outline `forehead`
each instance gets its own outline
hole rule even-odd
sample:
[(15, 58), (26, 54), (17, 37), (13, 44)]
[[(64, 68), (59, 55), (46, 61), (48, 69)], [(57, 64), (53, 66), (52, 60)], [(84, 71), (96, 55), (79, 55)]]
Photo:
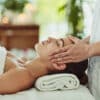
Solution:
[(72, 42), (68, 39), (70, 38), (65, 37), (67, 38), (58, 38), (60, 39), (52, 38), (52, 39), (56, 41), (62, 41), (64, 45), (64, 46), (72, 44)]
[(51, 39), (57, 42), (55, 43), (61, 43), (62, 45), (63, 47), (64, 45), (64, 39), (63, 38), (55, 39), (57, 38), (53, 38)]

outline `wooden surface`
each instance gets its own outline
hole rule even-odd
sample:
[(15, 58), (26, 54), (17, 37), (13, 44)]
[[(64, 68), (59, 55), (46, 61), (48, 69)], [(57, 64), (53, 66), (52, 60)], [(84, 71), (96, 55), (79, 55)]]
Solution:
[(37, 25), (29, 25), (31, 26), (23, 25), (24, 26), (19, 25), (15, 26), (17, 25), (13, 26), (9, 25), (0, 25), (0, 45), (4, 46), (9, 50), (13, 48), (24, 49), (30, 48), (34, 48), (34, 45), (38, 42), (39, 32), (39, 26)]

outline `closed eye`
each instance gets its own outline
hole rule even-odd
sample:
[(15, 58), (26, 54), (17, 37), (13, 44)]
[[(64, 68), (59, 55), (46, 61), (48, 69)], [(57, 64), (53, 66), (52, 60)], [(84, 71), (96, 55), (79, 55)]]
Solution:
[(62, 47), (64, 47), (64, 40), (62, 38), (60, 39), (62, 42)]
[(58, 47), (63, 47), (64, 45), (64, 40), (62, 39), (58, 39), (60, 40), (56, 40), (56, 43)]

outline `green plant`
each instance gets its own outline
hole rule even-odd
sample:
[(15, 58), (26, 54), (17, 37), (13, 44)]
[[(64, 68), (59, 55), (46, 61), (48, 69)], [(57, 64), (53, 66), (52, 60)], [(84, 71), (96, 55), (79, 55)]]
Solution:
[(7, 10), (11, 10), (17, 12), (22, 12), (26, 3), (28, 3), (28, 0), (5, 0), (3, 3), (4, 8), (9, 9)]
[(68, 24), (69, 22), (69, 27), (72, 31), (72, 34), (71, 35), (81, 38), (83, 37), (79, 36), (79, 33), (83, 33), (84, 24), (83, 26), (84, 20), (83, 9), (82, 5), (83, 7), (83, 0), (68, 0), (68, 2), (59, 8), (59, 11), (64, 11), (62, 10), (66, 11), (67, 18)]

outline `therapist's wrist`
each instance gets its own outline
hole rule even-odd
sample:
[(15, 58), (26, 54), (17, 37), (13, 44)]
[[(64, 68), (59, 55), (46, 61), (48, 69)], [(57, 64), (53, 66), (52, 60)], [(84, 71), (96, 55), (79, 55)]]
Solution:
[(89, 46), (88, 52), (88, 56), (91, 57), (95, 56), (94, 55), (94, 49), (93, 44), (89, 44), (88, 46)]
[(87, 37), (82, 40), (82, 41), (88, 44), (89, 44), (90, 38), (90, 36)]

